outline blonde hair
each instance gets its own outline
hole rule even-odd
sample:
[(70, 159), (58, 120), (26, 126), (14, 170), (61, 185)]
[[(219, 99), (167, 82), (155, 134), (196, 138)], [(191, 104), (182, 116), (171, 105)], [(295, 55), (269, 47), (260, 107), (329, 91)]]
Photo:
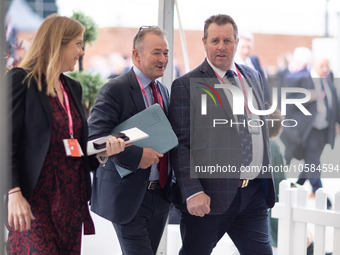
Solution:
[(54, 84), (58, 81), (62, 64), (62, 49), (72, 40), (84, 33), (85, 27), (77, 21), (67, 17), (56, 15), (58, 14), (53, 14), (46, 17), (46, 18), (38, 30), (32, 43), (26, 55), (19, 66), (27, 70), (28, 72), (26, 78), (29, 84), (33, 77), (37, 83), (39, 91), (42, 91), (42, 84), (45, 79), (47, 83), (46, 94), (49, 95), (55, 96), (54, 88)]

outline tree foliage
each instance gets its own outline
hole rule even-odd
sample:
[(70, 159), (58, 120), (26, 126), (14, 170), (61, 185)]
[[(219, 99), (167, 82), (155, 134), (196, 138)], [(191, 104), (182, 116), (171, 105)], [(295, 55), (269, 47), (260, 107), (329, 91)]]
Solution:
[(80, 22), (86, 29), (84, 36), (84, 45), (87, 43), (91, 44), (93, 42), (98, 39), (98, 27), (97, 25), (91, 17), (87, 16), (82, 12), (78, 11), (80, 12), (73, 12), (73, 14), (71, 18), (76, 20)]
[[(83, 71), (83, 59), (82, 55), (79, 59), (79, 71), (72, 72), (67, 74), (70, 77), (80, 82), (82, 86), (83, 90), (82, 102), (87, 116), (88, 117), (90, 111), (94, 104), (96, 96), (99, 90), (107, 81), (99, 74), (93, 74), (88, 71)], [(85, 28), (83, 47), (85, 53), (85, 45), (90, 44), (96, 40), (98, 36), (98, 26), (91, 17), (85, 15), (84, 13), (79, 11), (80, 12), (74, 12), (71, 18), (76, 20), (80, 22)]]
[[(80, 22), (85, 28), (86, 29), (84, 35), (84, 43), (83, 49), (85, 53), (85, 46), (88, 42), (90, 44), (96, 40), (98, 36), (98, 27), (97, 25), (91, 17), (87, 16), (82, 12), (78, 11), (80, 12), (73, 12), (73, 14), (71, 18), (76, 20)], [(83, 71), (83, 59), (82, 55), (79, 59), (79, 70), (80, 72)]]
[(100, 74), (92, 74), (91, 72), (87, 71), (77, 72), (79, 71), (75, 71), (67, 74), (70, 77), (80, 82), (82, 86), (83, 90), (82, 102), (86, 113), (88, 118), (91, 109), (94, 105), (95, 99), (99, 90), (107, 81), (107, 80), (103, 78)]

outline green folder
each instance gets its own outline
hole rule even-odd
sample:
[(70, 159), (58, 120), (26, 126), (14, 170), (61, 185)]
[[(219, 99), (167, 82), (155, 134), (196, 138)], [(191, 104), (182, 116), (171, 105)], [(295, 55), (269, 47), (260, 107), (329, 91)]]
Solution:
[[(123, 122), (114, 128), (113, 132), (125, 130), (131, 128), (136, 127), (140, 129), (149, 135), (149, 137), (145, 139), (134, 142), (134, 145), (139, 147), (146, 148), (151, 148), (156, 151), (163, 154), (169, 151), (173, 148), (178, 145), (178, 140), (163, 110), (159, 104), (155, 104), (138, 113)], [(116, 165), (116, 167), (122, 178), (127, 175), (133, 171), (131, 171)]]

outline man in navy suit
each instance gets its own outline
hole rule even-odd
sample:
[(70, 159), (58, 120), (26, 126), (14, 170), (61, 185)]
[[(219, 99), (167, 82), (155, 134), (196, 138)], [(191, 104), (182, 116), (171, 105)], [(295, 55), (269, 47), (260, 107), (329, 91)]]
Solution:
[[(142, 148), (135, 146), (129, 146), (122, 154), (108, 158), (99, 158), (101, 164), (96, 172), (93, 182), (91, 210), (112, 222), (116, 231), (123, 253), (128, 255), (135, 254), (151, 255), (156, 253), (167, 219), (170, 204), (167, 198), (167, 188), (171, 180), (171, 175), (169, 174), (166, 186), (159, 182), (160, 173), (157, 166), (163, 155), (150, 148)], [(167, 115), (169, 100), (167, 88), (155, 79), (163, 76), (168, 60), (168, 44), (165, 38), (166, 33), (158, 27), (141, 27), (134, 39), (133, 48), (133, 61), (134, 65), (130, 71), (110, 81), (102, 87), (98, 94), (89, 119), (89, 140), (110, 134), (117, 125), (158, 101)], [(122, 178), (116, 168), (123, 168), (134, 172)]]
[[(307, 116), (294, 106), (287, 107), (287, 114), (286, 119), (294, 119), (298, 124), (295, 128), (285, 127), (281, 135), (281, 139), (284, 143), (286, 147), (285, 156), (288, 165), (292, 158), (304, 159), (306, 167), (299, 177), (297, 183), (302, 185), (308, 179), (312, 187), (312, 192), (311, 197), (315, 196), (316, 190), (322, 187), (322, 183), (320, 179), (321, 172), (319, 171), (322, 167), (320, 164), (320, 157), (326, 144), (330, 144), (333, 149), (336, 133), (336, 123), (340, 123), (340, 114), (339, 101), (336, 89), (329, 75), (330, 74), (329, 61), (326, 57), (318, 56), (313, 59), (312, 67), (310, 71), (305, 66), (287, 77), (285, 86), (304, 88), (310, 90), (312, 95), (310, 101), (304, 105), (311, 115)], [(297, 48), (294, 53), (295, 59), (304, 53), (308, 53), (308, 49), (304, 48)], [(328, 201), (328, 207), (331, 206), (330, 201)]]
[[(238, 43), (237, 26), (232, 18), (227, 15), (218, 15), (209, 17), (205, 22), (203, 43), (207, 56), (203, 63), (192, 71), (174, 81), (172, 85), (169, 112), (169, 119), (178, 138), (180, 144), (171, 152), (171, 160), (177, 182), (178, 199), (177, 206), (181, 211), (181, 232), (183, 244), (180, 255), (205, 255), (210, 254), (217, 243), (227, 231), (241, 254), (272, 254), (268, 231), (267, 208), (273, 206), (275, 201), (274, 190), (272, 175), (263, 169), (269, 165), (269, 148), (268, 129), (264, 116), (255, 116), (249, 109), (249, 103), (241, 104), (245, 114), (234, 115), (231, 106), (231, 96), (225, 86), (232, 87), (244, 95), (243, 91), (253, 88), (253, 104), (256, 109), (264, 110), (263, 87), (262, 79), (258, 72), (246, 66), (235, 64), (233, 60)], [(202, 91), (208, 91), (216, 100), (216, 106), (213, 99), (207, 100), (205, 104), (201, 104)], [(207, 173), (206, 169), (226, 169), (232, 170), (216, 174)], [(226, 125), (212, 125), (215, 119), (223, 120)], [(249, 124), (250, 119), (253, 125), (259, 126), (254, 131)], [(263, 122), (263, 125), (254, 124)], [(244, 169), (253, 169), (248, 172)]]

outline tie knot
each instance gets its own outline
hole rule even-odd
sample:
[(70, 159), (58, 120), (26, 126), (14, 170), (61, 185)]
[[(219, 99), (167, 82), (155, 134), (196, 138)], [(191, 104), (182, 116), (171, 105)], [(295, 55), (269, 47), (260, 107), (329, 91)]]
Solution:
[(234, 72), (232, 70), (228, 70), (226, 73), (226, 77), (229, 79), (232, 78), (230, 79), (234, 78)]
[(152, 88), (156, 88), (156, 83), (153, 81), (151, 81), (150, 84)]
[(236, 81), (235, 78), (234, 72), (232, 70), (228, 70), (226, 73), (226, 77), (232, 85), (237, 86), (238, 86)]

